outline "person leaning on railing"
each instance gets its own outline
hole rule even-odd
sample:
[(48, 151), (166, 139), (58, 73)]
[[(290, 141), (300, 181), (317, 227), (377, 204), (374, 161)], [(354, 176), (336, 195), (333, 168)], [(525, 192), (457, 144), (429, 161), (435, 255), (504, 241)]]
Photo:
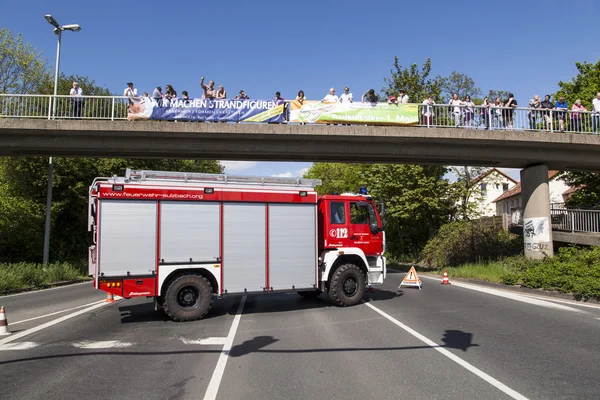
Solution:
[(432, 96), (430, 96), (425, 100), (423, 101), (422, 114), (422, 124), (426, 126), (432, 126), (433, 124), (434, 113), (433, 106), (436, 104)]
[(552, 115), (552, 111), (554, 108), (554, 103), (551, 102), (551, 96), (549, 95), (545, 95), (544, 101), (541, 102), (541, 109), (546, 110), (541, 112), (544, 120), (544, 129), (547, 130), (552, 130), (552, 124), (553, 120)]
[(563, 96), (561, 96), (555, 105), (555, 109), (561, 111), (556, 111), (555, 114), (556, 118), (558, 119), (560, 132), (565, 132), (565, 116), (566, 112), (568, 109), (568, 104), (566, 100)]
[(83, 91), (79, 86), (77, 82), (73, 82), (72, 86), (74, 86), (70, 89), (70, 93), (72, 104), (72, 111), (71, 116), (74, 118), (82, 118), (82, 112), (84, 104)]
[(597, 134), (600, 123), (600, 92), (598, 92), (595, 97), (592, 101), (592, 121), (593, 133)]
[(582, 131), (582, 120), (581, 111), (588, 111), (582, 104), (581, 99), (577, 99), (572, 107), (571, 119), (572, 127), (571, 131), (580, 132)]
[(542, 103), (540, 99), (539, 95), (535, 95), (532, 100), (531, 98), (528, 105), (529, 109), (535, 109), (533, 110), (529, 110), (528, 114), (529, 122), (529, 126), (531, 130), (535, 130), (536, 128), (536, 123), (537, 119), (539, 116), (539, 112), (535, 110), (542, 108)]

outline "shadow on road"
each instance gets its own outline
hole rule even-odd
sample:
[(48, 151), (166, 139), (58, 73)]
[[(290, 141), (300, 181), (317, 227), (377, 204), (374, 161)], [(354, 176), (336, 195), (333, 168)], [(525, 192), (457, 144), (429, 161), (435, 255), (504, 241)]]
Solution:
[[(444, 348), (466, 351), (470, 347), (479, 346), (471, 343), (473, 334), (456, 330), (446, 330), (442, 339), (444, 345), (431, 346), (427, 345), (413, 346), (381, 347), (351, 347), (329, 348), (287, 349), (271, 349), (265, 348), (276, 343), (280, 340), (271, 336), (258, 336), (232, 347), (229, 353), (230, 357), (240, 357), (255, 353), (278, 354), (291, 354), (365, 352), (383, 352), (409, 350)], [(48, 355), (1, 361), (0, 365), (13, 364), (23, 362), (78, 357), (108, 356), (112, 357), (121, 356), (156, 356), (202, 354), (221, 354), (221, 349), (199, 349), (195, 350), (167, 351), (160, 352), (134, 351), (88, 351), (80, 353), (72, 353)]]

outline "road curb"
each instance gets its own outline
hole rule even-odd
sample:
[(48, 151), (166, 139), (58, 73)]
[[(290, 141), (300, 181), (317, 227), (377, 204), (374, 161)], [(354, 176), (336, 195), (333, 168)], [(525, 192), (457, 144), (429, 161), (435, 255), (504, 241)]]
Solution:
[(93, 280), (89, 278), (82, 279), (69, 281), (64, 281), (47, 284), (40, 287), (32, 287), (16, 289), (7, 290), (2, 292), (0, 292), (0, 296), (4, 296), (9, 295), (21, 293), (32, 292), (51, 288), (70, 285), (73, 284), (86, 282), (90, 282)]
[[(583, 303), (600, 305), (600, 299), (590, 299), (586, 300), (577, 298), (578, 296), (572, 293), (566, 293), (541, 289), (528, 288), (520, 285), (510, 285), (474, 279), (450, 277), (450, 281), (456, 281), (494, 288), (504, 290), (521, 293), (548, 297), (569, 300)], [(417, 272), (422, 276), (438, 278), (441, 280), (440, 275), (427, 272)], [(395, 269), (391, 269), (396, 272), (401, 273), (406, 272)]]

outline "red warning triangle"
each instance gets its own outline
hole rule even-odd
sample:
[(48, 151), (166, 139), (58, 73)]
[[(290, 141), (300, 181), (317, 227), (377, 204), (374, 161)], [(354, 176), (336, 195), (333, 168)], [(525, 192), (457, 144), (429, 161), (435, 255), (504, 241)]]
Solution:
[(398, 289), (403, 286), (408, 286), (419, 287), (420, 290), (422, 286), (422, 283), (413, 265), (404, 277), (401, 283), (398, 288)]

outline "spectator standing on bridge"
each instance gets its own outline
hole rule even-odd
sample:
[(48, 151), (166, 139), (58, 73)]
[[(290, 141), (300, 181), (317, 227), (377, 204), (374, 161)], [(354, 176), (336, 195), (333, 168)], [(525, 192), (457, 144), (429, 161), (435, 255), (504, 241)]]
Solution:
[(202, 97), (203, 98), (211, 99), (211, 100), (216, 98), (216, 91), (214, 88), (214, 82), (213, 80), (209, 81), (209, 85), (208, 86), (204, 84), (204, 76), (201, 77), (200, 85), (204, 91), (204, 93)]
[(504, 117), (505, 123), (508, 127), (508, 129), (513, 129), (514, 109), (518, 106), (517, 101), (514, 97), (514, 94), (510, 93), (509, 92), (508, 97), (508, 98), (504, 105), (505, 108), (503, 113)]
[(227, 95), (227, 93), (223, 86), (221, 85), (219, 85), (216, 94), (216, 99), (226, 99)]
[(379, 102), (379, 98), (378, 94), (375, 93), (374, 89), (368, 89), (362, 96), (361, 101), (364, 102), (376, 103)]
[(401, 89), (400, 92), (399, 98), (399, 102), (403, 104), (407, 104), (409, 101), (409, 97), (406, 93), (405, 89)]
[(124, 96), (129, 97), (137, 97), (137, 90), (132, 82), (128, 82), (127, 85), (127, 86), (124, 90)]
[(167, 84), (166, 87), (166, 91), (165, 98), (167, 101), (167, 102), (173, 99), (177, 98), (177, 93), (173, 87), (169, 84)]
[(536, 111), (542, 107), (542, 103), (540, 99), (539, 95), (535, 95), (532, 99), (530, 99), (528, 106), (530, 109), (528, 113), (529, 124), (529, 128), (532, 130), (536, 130), (536, 125), (537, 119), (539, 116), (539, 111)]
[(577, 99), (572, 107), (571, 120), (573, 128), (572, 129), (573, 131), (580, 132), (582, 131), (582, 119), (581, 112), (583, 111), (587, 111), (587, 110), (582, 104), (582, 103), (581, 99)]
[(334, 88), (330, 88), (329, 93), (324, 97), (322, 101), (324, 102), (331, 103), (338, 103), (339, 101), (339, 99), (337, 95), (335, 95), (335, 90)]
[(472, 127), (474, 114), (474, 109), (475, 105), (471, 99), (470, 95), (466, 95), (465, 99), (463, 102), (464, 107), (463, 110), (464, 122), (465, 126), (470, 127)]
[(432, 96), (430, 96), (425, 100), (423, 101), (422, 114), (422, 124), (428, 127), (432, 126), (433, 124), (434, 110), (433, 104), (434, 106), (436, 104)]
[(568, 104), (566, 100), (563, 96), (561, 96), (555, 105), (555, 109), (557, 110), (555, 113), (556, 118), (558, 119), (560, 132), (565, 132), (565, 119), (566, 115), (565, 115), (568, 109)]
[(297, 96), (295, 100), (300, 103), (301, 107), (303, 104), (305, 100), (306, 102), (306, 98), (303, 90), (299, 90)]
[(249, 96), (243, 91), (245, 90), (240, 90), (239, 93), (234, 99), (239, 100), (248, 100), (249, 98)]
[(592, 119), (593, 131), (596, 135), (598, 133), (598, 129), (600, 124), (600, 92), (598, 92), (596, 96), (597, 97), (592, 100)]
[(72, 104), (72, 112), (71, 116), (74, 118), (81, 118), (82, 114), (83, 104), (84, 100), (82, 96), (83, 96), (83, 91), (79, 86), (77, 82), (73, 82), (70, 91), (71, 100)]
[(164, 94), (162, 93), (162, 89), (159, 85), (159, 87), (156, 87), (153, 91), (152, 97), (159, 107), (161, 107), (163, 106), (163, 102)]
[(339, 99), (342, 104), (352, 103), (353, 101), (353, 96), (351, 92), (350, 91), (348, 86), (345, 86), (344, 88), (344, 92), (340, 97)]
[(459, 98), (457, 93), (453, 93), (452, 97), (449, 103), (451, 110), (452, 119), (454, 123), (455, 128), (460, 126), (461, 114), (461, 108), (462, 102)]
[(503, 126), (503, 109), (502, 111), (503, 104), (500, 98), (501, 97), (496, 97), (494, 103), (495, 104), (491, 107), (492, 111), (492, 124), (493, 128), (496, 128), (501, 129)]
[(490, 127), (490, 110), (491, 105), (489, 97), (485, 97), (482, 102), (480, 112), (485, 126), (485, 130), (488, 130)]
[(541, 102), (541, 109), (546, 111), (542, 111), (542, 113), (544, 120), (544, 129), (547, 130), (552, 130), (552, 124), (553, 120), (552, 115), (552, 111), (550, 111), (554, 109), (554, 104), (551, 100), (551, 96), (549, 95), (545, 95), (544, 101)]

